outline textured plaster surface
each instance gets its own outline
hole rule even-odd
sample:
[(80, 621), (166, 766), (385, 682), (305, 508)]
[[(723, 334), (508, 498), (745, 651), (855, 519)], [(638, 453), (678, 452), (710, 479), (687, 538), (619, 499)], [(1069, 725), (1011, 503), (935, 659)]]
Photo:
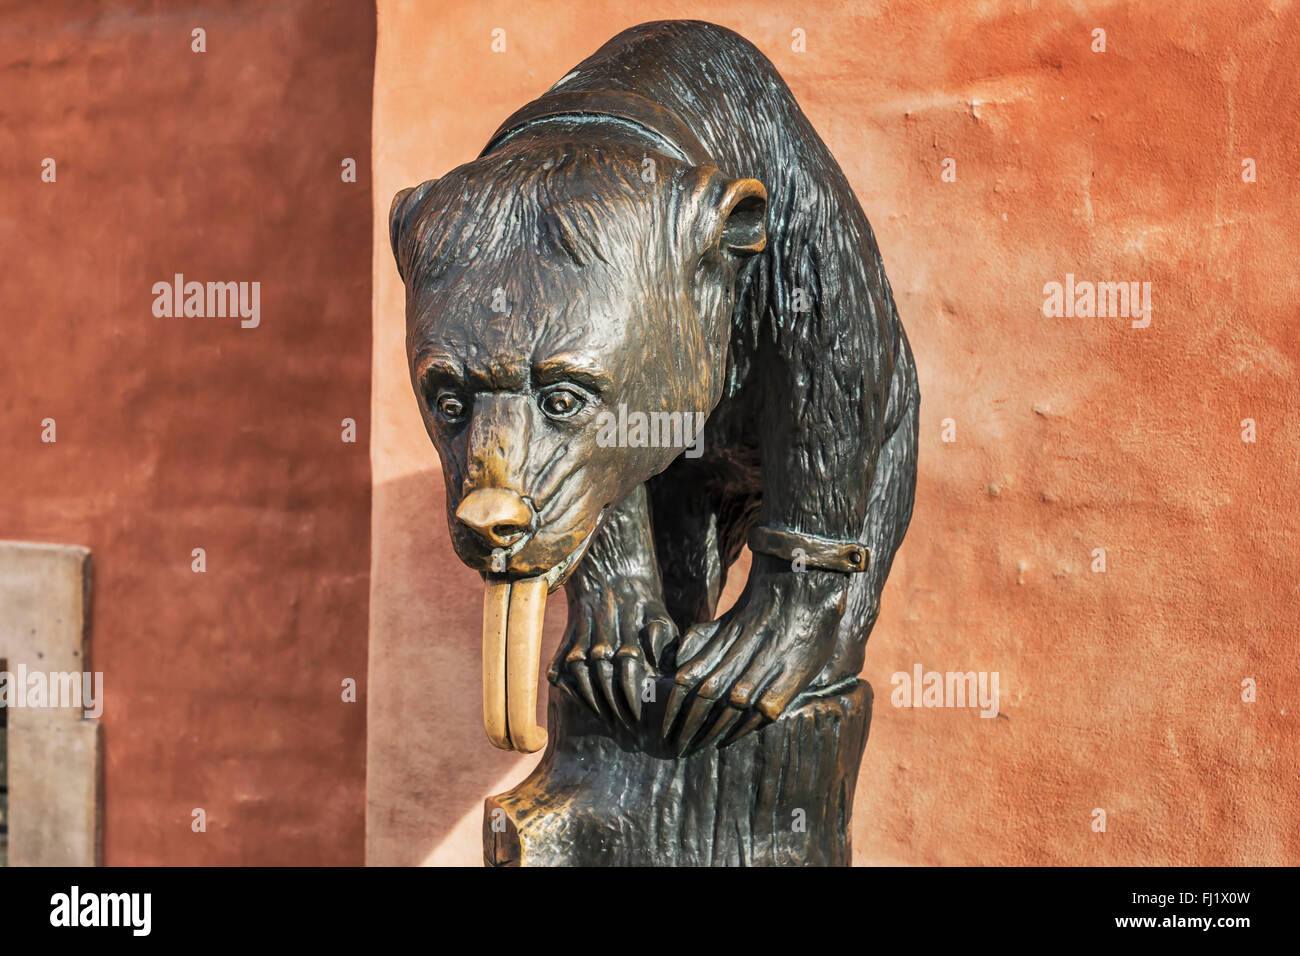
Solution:
[[(844, 168), (874, 226), (919, 368), (922, 391), (921, 465), (915, 518), (888, 585), (864, 670), (879, 700), (856, 799), (854, 858), (864, 864), (1300, 863), (1296, 733), (1297, 639), (1297, 245), (1300, 12), (1288, 3), (1235, 2), (782, 4), (778, 3), (417, 3), (380, 0), (375, 105), (374, 571), (372, 597), (368, 858), (373, 862), (478, 862), (481, 797), (519, 780), (535, 760), (493, 751), (479, 727), (478, 642), (480, 587), (448, 547), (440, 472), (416, 411), (403, 358), (402, 290), (387, 247), (386, 214), (392, 194), (473, 158), (499, 122), (619, 30), (645, 20), (683, 16), (711, 20), (743, 32), (773, 60)], [(1125, 318), (1045, 318), (1043, 285), (1070, 274), (1081, 280), (1151, 282), (1152, 323), (1138, 330)], [(999, 672), (999, 717), (967, 709), (890, 707), (892, 674), (924, 670)], [(491, 52), (492, 29), (505, 29), (506, 53)], [(1242, 702), (1242, 679), (1257, 682), (1257, 701)], [(562, 624), (563, 603), (551, 606), (552, 642)], [(1245, 157), (1256, 160), (1257, 182), (1242, 183)], [(1106, 29), (1106, 52), (1092, 52), (1094, 28)], [(1241, 441), (1244, 418), (1256, 422), (1257, 442)], [(956, 159), (956, 181), (941, 181), (944, 159)], [(1095, 548), (1106, 549), (1106, 572), (1092, 572)], [(806, 31), (806, 53), (792, 51), (793, 30)], [(1106, 832), (1094, 832), (1095, 809), (1106, 810)], [(943, 420), (953, 419), (956, 441), (943, 442)]]

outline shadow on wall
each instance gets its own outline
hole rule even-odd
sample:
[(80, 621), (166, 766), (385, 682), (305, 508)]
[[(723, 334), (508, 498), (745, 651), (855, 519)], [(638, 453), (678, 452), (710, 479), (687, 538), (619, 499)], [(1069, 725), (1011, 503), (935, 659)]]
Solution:
[[(374, 492), (375, 523), (390, 532), (375, 544), (373, 594), (382, 595), (371, 630), (387, 635), (372, 651), (368, 723), (385, 731), (372, 735), (367, 784), (371, 831), (367, 842), (367, 862), (386, 865), (410, 865), (424, 862), (472, 863), (481, 857), (481, 818), (483, 798), (523, 779), (540, 758), (495, 750), (487, 740), (482, 725), (480, 648), (481, 600), (468, 598), (483, 591), (480, 576), (457, 561), (448, 536), (442, 474), (430, 469), (376, 485)], [(563, 592), (556, 592), (549, 601), (542, 660), (550, 661), (567, 618)], [(419, 629), (392, 609), (411, 607), (432, 609)], [(395, 518), (415, 514), (428, 517), (417, 524)], [(375, 833), (374, 820), (386, 821)]]

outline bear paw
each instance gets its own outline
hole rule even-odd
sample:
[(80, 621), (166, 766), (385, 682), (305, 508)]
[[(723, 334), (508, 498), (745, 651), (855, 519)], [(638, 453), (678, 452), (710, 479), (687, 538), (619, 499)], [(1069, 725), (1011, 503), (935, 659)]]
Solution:
[(673, 688), (667, 703), (662, 733), (665, 743), (680, 756), (700, 751), (717, 741), (720, 747), (776, 719), (805, 691), (830, 660), (847, 593), (844, 576), (833, 572), (808, 570), (797, 574), (770, 557), (758, 554), (742, 599), (719, 620), (696, 625), (687, 632), (679, 648)]
[(611, 586), (585, 590), (571, 603), (568, 628), (547, 674), (551, 682), (594, 711), (602, 720), (619, 723), (633, 732), (641, 719), (644, 694), (654, 684), (655, 668), (665, 648), (677, 637), (677, 631), (660, 597), (650, 585), (636, 578), (621, 578)]

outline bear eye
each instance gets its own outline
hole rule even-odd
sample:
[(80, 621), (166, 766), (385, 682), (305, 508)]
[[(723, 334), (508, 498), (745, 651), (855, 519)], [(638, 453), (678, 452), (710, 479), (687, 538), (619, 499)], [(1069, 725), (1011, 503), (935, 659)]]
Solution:
[(540, 403), (542, 410), (550, 417), (558, 419), (570, 418), (586, 405), (586, 399), (574, 391), (566, 388), (560, 388), (551, 391), (542, 396)]
[(455, 393), (443, 392), (437, 398), (435, 405), (442, 418), (448, 422), (453, 423), (462, 421), (465, 415), (465, 407), (463, 402)]

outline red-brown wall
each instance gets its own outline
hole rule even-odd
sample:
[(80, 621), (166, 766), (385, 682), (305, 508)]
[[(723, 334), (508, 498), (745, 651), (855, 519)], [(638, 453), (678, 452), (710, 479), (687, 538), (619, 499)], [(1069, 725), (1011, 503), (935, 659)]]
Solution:
[[(297, 3), (49, 3), (8, 6), (0, 16), (0, 463), (0, 537), (83, 544), (93, 549), (93, 666), (104, 672), (105, 860), (107, 864), (354, 864), (363, 861), (365, 686), (369, 561), (370, 125), (375, 15), (370, 3)], [(176, 273), (189, 280), (261, 282), (261, 326), (244, 330), (237, 319), (154, 317), (152, 285)], [(341, 683), (351, 676), (361, 689), (357, 704), (341, 701)], [(41, 182), (43, 158), (55, 158), (57, 182)], [(341, 181), (341, 162), (356, 159), (357, 183)], [(40, 441), (44, 418), (56, 419), (56, 443)], [(206, 573), (191, 570), (193, 548), (206, 549)], [(206, 30), (206, 53), (192, 52), (192, 29)], [(193, 809), (206, 810), (207, 832), (191, 831)], [(356, 420), (356, 443), (340, 440), (345, 417)]]

